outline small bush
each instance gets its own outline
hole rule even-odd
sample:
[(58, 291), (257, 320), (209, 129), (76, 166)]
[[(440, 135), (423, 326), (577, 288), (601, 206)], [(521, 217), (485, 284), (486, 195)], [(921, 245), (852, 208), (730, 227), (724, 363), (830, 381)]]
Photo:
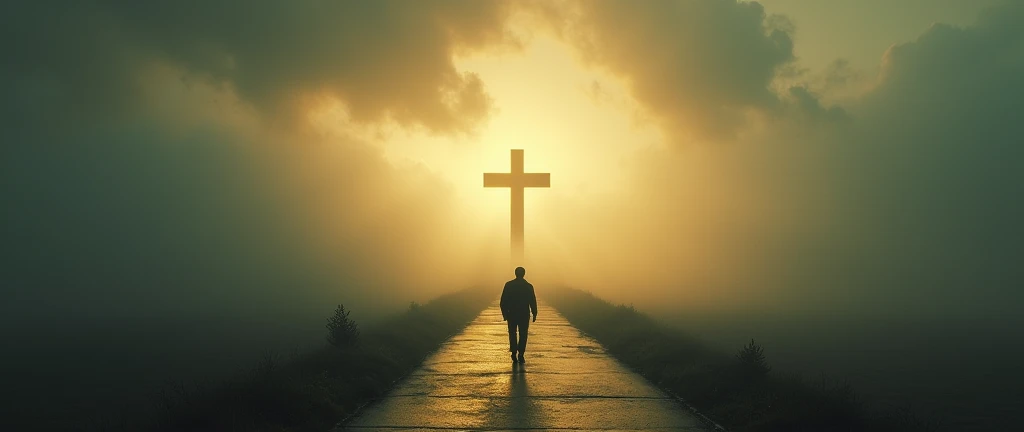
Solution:
[[(419, 306), (416, 312), (408, 311), (378, 322), (361, 333), (340, 304), (328, 323), (330, 346), (286, 358), (270, 353), (254, 368), (227, 381), (200, 388), (172, 388), (163, 401), (166, 408), (151, 419), (152, 427), (98, 427), (98, 431), (118, 430), (126, 432), (149, 430), (156, 432), (287, 431), (328, 431), (370, 401), (380, 397), (399, 379), (413, 370), (446, 339), (470, 323), (495, 297), (493, 290), (467, 289), (445, 295)], [(336, 349), (337, 343), (353, 345), (358, 337), (358, 344), (345, 349)]]
[(771, 371), (771, 367), (767, 362), (761, 346), (751, 339), (750, 343), (742, 348), (736, 355), (737, 360), (739, 360), (741, 371), (748, 378), (761, 378), (767, 375)]
[(731, 430), (750, 432), (809, 431), (822, 432), (935, 432), (935, 425), (922, 421), (911, 412), (892, 413), (869, 410), (847, 382), (822, 378), (821, 383), (805, 382), (798, 375), (772, 374), (762, 347), (752, 340), (733, 356), (722, 354), (677, 329), (669, 328), (629, 306), (616, 306), (583, 291), (566, 288), (548, 291), (545, 298), (574, 325), (602, 344), (607, 351), (657, 385), (681, 397), (710, 417), (716, 419)]
[(328, 320), (326, 327), (328, 331), (327, 341), (333, 346), (339, 348), (344, 348), (352, 346), (357, 343), (359, 336), (359, 330), (355, 321), (349, 318), (350, 311), (346, 311), (343, 305), (339, 304), (334, 313)]

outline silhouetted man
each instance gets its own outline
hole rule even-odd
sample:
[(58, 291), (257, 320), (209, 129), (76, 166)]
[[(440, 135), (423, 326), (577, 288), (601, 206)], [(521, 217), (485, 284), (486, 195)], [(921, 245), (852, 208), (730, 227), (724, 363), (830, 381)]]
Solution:
[[(524, 357), (526, 346), (531, 313), (535, 322), (537, 313), (537, 304), (533, 285), (524, 279), (525, 271), (524, 267), (516, 267), (515, 272), (516, 278), (507, 282), (504, 287), (500, 302), (503, 319), (508, 322), (509, 339), (512, 362), (525, 363)], [(516, 336), (517, 329), (519, 334), (518, 343)]]

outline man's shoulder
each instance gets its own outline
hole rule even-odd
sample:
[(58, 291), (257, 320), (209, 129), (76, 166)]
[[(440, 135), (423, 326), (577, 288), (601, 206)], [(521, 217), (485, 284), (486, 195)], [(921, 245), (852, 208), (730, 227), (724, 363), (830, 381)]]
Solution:
[(512, 287), (519, 287), (520, 289), (526, 287), (532, 289), (533, 285), (524, 279), (513, 279), (506, 282), (504, 286), (507, 288)]

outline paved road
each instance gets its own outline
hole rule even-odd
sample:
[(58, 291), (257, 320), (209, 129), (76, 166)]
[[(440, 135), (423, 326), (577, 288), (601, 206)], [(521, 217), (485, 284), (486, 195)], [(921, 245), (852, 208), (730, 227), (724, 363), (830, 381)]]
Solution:
[(638, 375), (628, 370), (613, 358), (594, 340), (582, 334), (552, 308), (541, 305), (537, 322), (531, 324), (526, 364), (513, 366), (509, 358), (506, 327), (496, 303), (484, 311), (461, 333), (452, 338), (382, 400), (370, 406), (358, 416), (337, 430), (363, 431), (376, 430), (622, 430), (705, 431), (695, 417)]

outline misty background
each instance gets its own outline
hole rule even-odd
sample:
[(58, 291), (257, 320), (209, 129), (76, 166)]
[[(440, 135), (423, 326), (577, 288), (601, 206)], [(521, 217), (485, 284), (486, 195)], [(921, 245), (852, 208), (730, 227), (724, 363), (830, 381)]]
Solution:
[[(389, 157), (386, 128), (481, 147), (475, 138), (503, 111), (481, 74), (459, 68), (458, 58), (482, 53), (514, 57), (542, 35), (568, 47), (578, 67), (615, 78), (639, 122), (659, 131), (662, 143), (626, 153), (614, 171), (592, 172), (622, 179), (620, 188), (587, 193), (557, 187), (531, 198), (527, 234), (530, 280), (539, 287), (564, 283), (636, 307), (730, 351), (754, 336), (778, 369), (843, 376), (882, 401), (919, 405), (934, 413), (956, 405), (978, 418), (1008, 414), (1022, 356), (1020, 307), (1023, 179), (1020, 119), (1024, 104), (1024, 2), (979, 5), (965, 24), (934, 23), (890, 44), (872, 65), (852, 64), (835, 51), (822, 68), (801, 57), (801, 44), (834, 35), (809, 35), (771, 3), (697, 0), (674, 2), (459, 2), (286, 3), (239, 7), (231, 1), (150, 5), (114, 1), (10, 5), (3, 17), (5, 58), (0, 73), (4, 143), (0, 152), (2, 275), (3, 368), (13, 372), (2, 406), (33, 418), (133, 402), (171, 380), (214, 379), (247, 366), (268, 350), (307, 349), (322, 343), (324, 319), (341, 302), (365, 324), (467, 285), (497, 290), (508, 276), (505, 219), (483, 223), (465, 209), (457, 184), (426, 162)], [(891, 12), (873, 3), (880, 20)]]

